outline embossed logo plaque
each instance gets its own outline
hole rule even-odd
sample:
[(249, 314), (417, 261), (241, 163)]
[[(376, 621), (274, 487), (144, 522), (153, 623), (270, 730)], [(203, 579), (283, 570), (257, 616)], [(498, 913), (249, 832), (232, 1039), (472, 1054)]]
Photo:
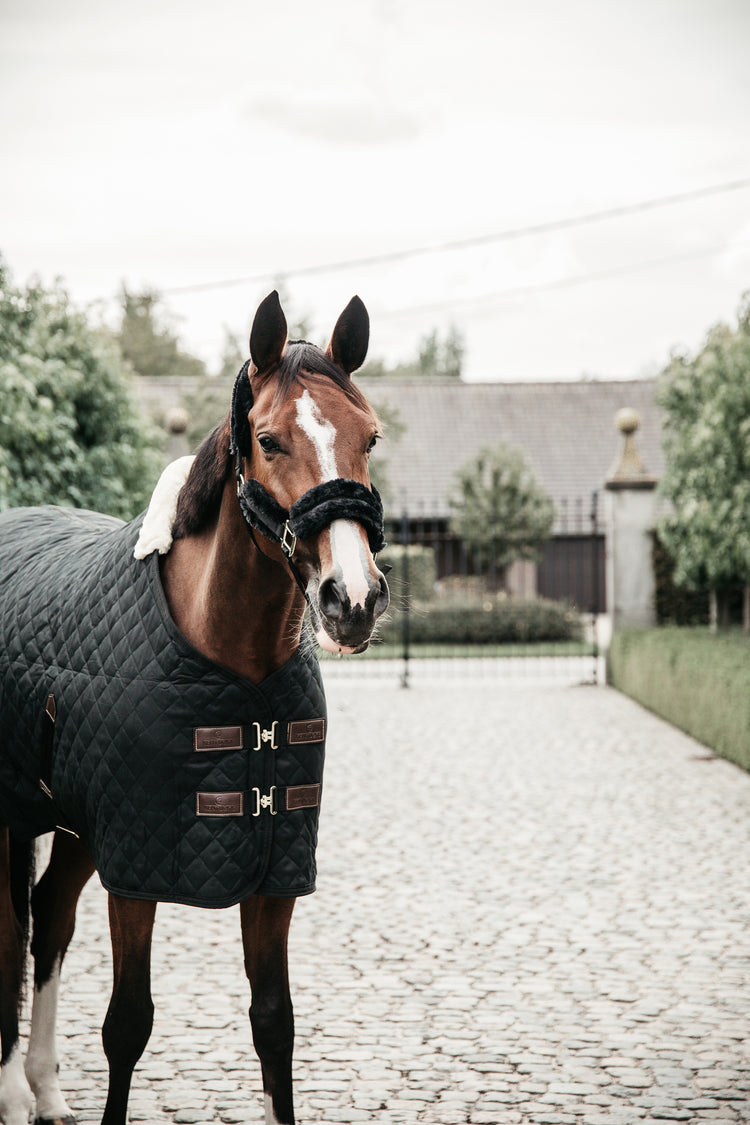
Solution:
[(287, 740), (289, 745), (323, 742), (325, 738), (325, 718), (319, 718), (308, 720), (296, 720), (288, 723)]
[(194, 728), (194, 750), (199, 751), (232, 750), (241, 750), (243, 746), (242, 726), (226, 726), (224, 727), (214, 727)]
[(244, 794), (240, 792), (221, 792), (217, 793), (199, 792), (196, 796), (196, 813), (200, 816), (219, 816), (223, 817), (242, 816), (244, 807)]

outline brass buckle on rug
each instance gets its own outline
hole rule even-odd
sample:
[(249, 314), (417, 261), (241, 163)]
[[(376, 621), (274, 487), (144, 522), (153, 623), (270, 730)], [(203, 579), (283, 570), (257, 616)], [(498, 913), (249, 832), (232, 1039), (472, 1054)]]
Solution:
[(255, 807), (252, 813), (253, 818), (261, 815), (261, 809), (269, 809), (272, 816), (277, 815), (276, 798), (276, 792), (277, 788), (275, 785), (271, 787), (269, 794), (265, 795), (261, 795), (261, 790), (257, 787), (253, 787), (251, 791), (253, 795), (255, 803)]
[(259, 722), (253, 722), (255, 733), (256, 744), (253, 748), (254, 751), (260, 751), (262, 747), (262, 743), (270, 743), (271, 750), (277, 750), (278, 746), (276, 740), (276, 735), (277, 721), (273, 721), (270, 728), (262, 728)]

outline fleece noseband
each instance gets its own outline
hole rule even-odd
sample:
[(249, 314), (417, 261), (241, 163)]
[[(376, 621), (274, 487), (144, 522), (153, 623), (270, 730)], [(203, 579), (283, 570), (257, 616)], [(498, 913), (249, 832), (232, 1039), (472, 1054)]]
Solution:
[(248, 371), (249, 361), (244, 364), (237, 377), (233, 391), (231, 415), (231, 451), (234, 456), (239, 504), (247, 526), (280, 544), (300, 588), (305, 589), (292, 559), (298, 539), (308, 539), (325, 529), (336, 519), (347, 519), (361, 524), (366, 530), (371, 551), (374, 555), (385, 547), (383, 506), (378, 491), (353, 480), (338, 478), (320, 483), (306, 492), (286, 511), (259, 481), (242, 476), (242, 458), (250, 455), (252, 440), (248, 417), (253, 401)]
[(371, 551), (375, 554), (384, 548), (382, 503), (376, 489), (370, 489), (356, 481), (339, 478), (316, 485), (301, 496), (287, 512), (257, 480), (238, 477), (238, 498), (245, 522), (269, 538), (278, 542), (288, 559), (293, 555), (297, 539), (305, 540), (319, 533), (337, 519), (347, 519), (361, 524), (366, 530)]

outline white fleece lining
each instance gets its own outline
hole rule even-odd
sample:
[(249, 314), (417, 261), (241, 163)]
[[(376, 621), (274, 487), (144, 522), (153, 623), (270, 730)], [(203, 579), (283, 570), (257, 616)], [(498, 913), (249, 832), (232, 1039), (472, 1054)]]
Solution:
[(194, 456), (185, 456), (174, 461), (164, 469), (154, 490), (134, 551), (134, 558), (143, 560), (155, 551), (162, 555), (169, 552), (173, 539), (172, 532), (175, 519), (178, 496), (186, 480), (194, 460)]

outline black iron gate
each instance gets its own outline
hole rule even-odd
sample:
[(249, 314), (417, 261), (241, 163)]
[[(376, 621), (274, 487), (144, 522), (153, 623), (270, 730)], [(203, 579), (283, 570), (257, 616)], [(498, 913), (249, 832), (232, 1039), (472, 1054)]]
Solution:
[[(393, 567), (388, 579), (392, 597), (390, 612), (364, 658), (356, 665), (372, 671), (372, 660), (397, 662), (402, 682), (407, 685), (416, 661), (473, 661), (481, 661), (482, 671), (523, 673), (532, 676), (566, 674), (578, 682), (597, 682), (600, 677), (598, 623), (605, 606), (605, 544), (600, 518), (597, 492), (585, 502), (559, 504), (554, 532), (533, 558), (518, 559), (506, 567), (490, 546), (472, 549), (455, 536), (448, 521), (406, 512), (386, 525), (388, 545), (381, 558)], [(353, 671), (354, 661), (346, 661), (346, 672)]]

